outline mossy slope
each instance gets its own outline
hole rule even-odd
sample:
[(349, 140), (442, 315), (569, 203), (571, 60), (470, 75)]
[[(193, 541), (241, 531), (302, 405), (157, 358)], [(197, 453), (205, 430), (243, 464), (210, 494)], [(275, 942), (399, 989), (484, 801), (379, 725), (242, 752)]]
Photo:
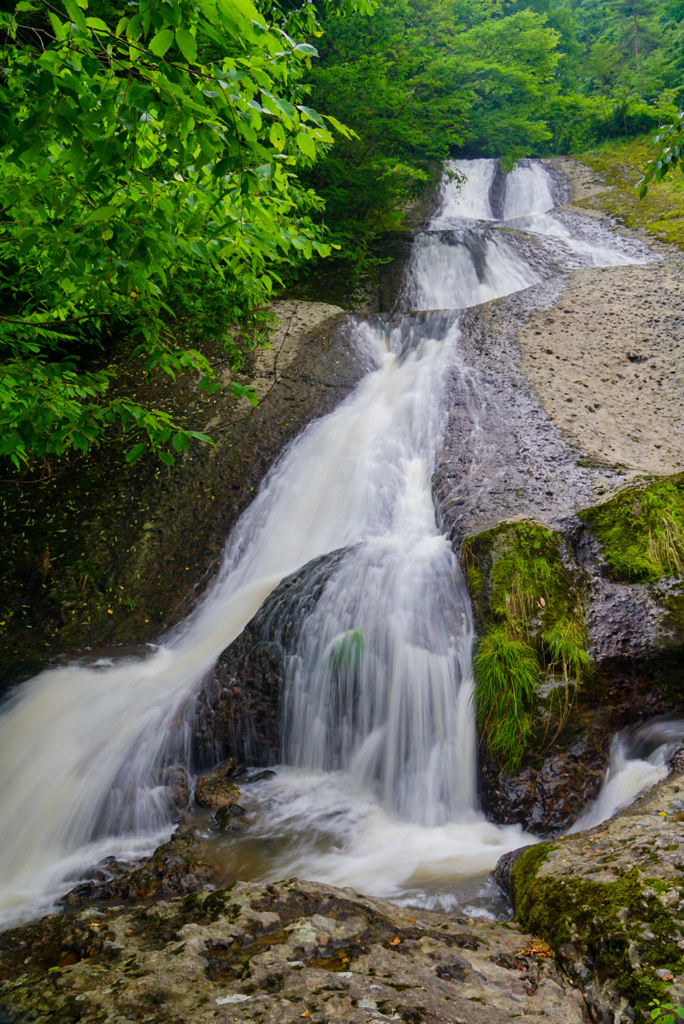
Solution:
[(641, 170), (653, 149), (652, 135), (636, 139), (608, 143), (601, 147), (581, 154), (577, 158), (602, 176), (606, 184), (606, 190), (579, 202), (578, 205), (602, 210), (630, 228), (643, 229), (660, 240), (684, 248), (684, 174), (675, 173), (656, 186), (651, 186), (644, 200), (640, 200), (636, 186), (642, 176)]

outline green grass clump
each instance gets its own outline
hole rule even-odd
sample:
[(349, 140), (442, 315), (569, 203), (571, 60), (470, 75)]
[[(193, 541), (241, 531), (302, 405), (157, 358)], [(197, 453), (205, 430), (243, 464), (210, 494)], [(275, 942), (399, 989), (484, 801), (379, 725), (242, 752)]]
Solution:
[(465, 540), (463, 557), (473, 599), (476, 619), (481, 635), (474, 662), (475, 694), (478, 724), (487, 741), (489, 752), (506, 770), (516, 771), (528, 747), (542, 745), (549, 739), (548, 729), (538, 736), (534, 716), (540, 682), (545, 678), (557, 678), (563, 684), (550, 690), (548, 711), (556, 716), (555, 736), (567, 719), (576, 687), (592, 666), (586, 650), (587, 638), (583, 607), (576, 579), (563, 563), (559, 535), (536, 522), (520, 521), (505, 524)]
[(652, 135), (626, 141), (611, 142), (593, 150), (578, 155), (578, 159), (602, 175), (607, 187), (605, 192), (582, 201), (577, 205), (600, 209), (629, 227), (643, 229), (661, 240), (684, 248), (684, 175), (679, 170), (649, 190), (645, 198), (640, 200), (636, 186), (642, 176), (642, 169), (653, 150)]
[(624, 491), (603, 504), (582, 511), (578, 514), (601, 545), (609, 575), (618, 582), (654, 582), (666, 577), (684, 577), (684, 473)]
[(503, 765), (517, 766), (525, 749), (533, 726), (529, 711), (534, 699), (539, 678), (539, 665), (536, 649), (507, 622), (492, 626), (479, 644), (474, 662), (476, 681), (476, 700), (478, 725), (487, 734), (490, 753)]

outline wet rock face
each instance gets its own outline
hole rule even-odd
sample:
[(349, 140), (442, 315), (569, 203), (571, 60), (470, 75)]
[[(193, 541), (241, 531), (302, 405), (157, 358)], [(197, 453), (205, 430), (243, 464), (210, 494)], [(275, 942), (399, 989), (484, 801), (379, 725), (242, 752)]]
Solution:
[(197, 830), (191, 829), (174, 834), (169, 841), (156, 849), (153, 854), (132, 866), (120, 863), (112, 857), (98, 865), (94, 872), (94, 880), (80, 885), (69, 892), (60, 902), (67, 908), (90, 903), (118, 900), (134, 900), (161, 899), (203, 890), (211, 877), (211, 869), (202, 859), (204, 847), (203, 842)]
[(327, 582), (340, 564), (345, 552), (341, 550), (315, 559), (281, 582), (240, 635), (222, 654), (209, 680), (200, 693), (193, 712), (194, 718), (193, 734), (199, 762), (211, 763), (220, 758), (234, 757), (240, 765), (265, 765), (278, 763), (280, 756), (283, 684), (288, 660), (294, 653), (301, 624), (313, 610)]
[(506, 855), (497, 865), (496, 874), (513, 899), (518, 921), (540, 934), (552, 945), (565, 972), (582, 987), (593, 1021), (625, 1024), (648, 1016), (648, 1002), (654, 998), (680, 1005), (684, 996), (684, 760), (679, 754), (672, 775), (618, 816), (588, 831)]
[(543, 837), (560, 833), (575, 821), (586, 805), (596, 798), (604, 781), (609, 745), (605, 737), (592, 730), (591, 735), (580, 736), (564, 749), (561, 741), (552, 752), (538, 759), (538, 766), (527, 765), (512, 773), (504, 771), (485, 750), (480, 753), (480, 793), (483, 809), (490, 819), (502, 824), (519, 824), (532, 833)]
[[(471, 594), (479, 639), (475, 667), (480, 737), (480, 797), (487, 815), (501, 823), (519, 823), (539, 835), (555, 834), (571, 825), (584, 805), (596, 796), (605, 775), (610, 739), (617, 730), (654, 715), (681, 711), (684, 706), (684, 602), (681, 573), (684, 550), (684, 477), (680, 474), (621, 489), (613, 498), (559, 521), (555, 530), (522, 516), (465, 538), (462, 548), (462, 564)], [(527, 653), (537, 664), (534, 699), (524, 695), (515, 707), (524, 711), (515, 759), (497, 744), (495, 715), (486, 706), (492, 642), (509, 645), (499, 658)], [(515, 664), (501, 664), (512, 686)], [(558, 637), (565, 646), (558, 662)]]
[(550, 959), (548, 948), (513, 925), (408, 910), (328, 886), (295, 880), (268, 886), (239, 883), (229, 889), (199, 893), (143, 907), (87, 908), (72, 916), (51, 916), (36, 924), (0, 935), (0, 1001), (9, 1013), (40, 1023), (147, 1021), (237, 1022), (262, 1019), (285, 1024), (304, 1018), (318, 1023), (335, 1021), (367, 1024), (368, 1020), (398, 1020), (413, 1024), (441, 1024), (445, 1021), (462, 1021), (468, 1024), (501, 1024), (521, 1015), (535, 1024), (586, 1024), (583, 996)]
[[(178, 421), (212, 436), (216, 447), (194, 444), (168, 468), (149, 455), (131, 467), (125, 463), (126, 446), (110, 444), (87, 455), (54, 462), (49, 473), (25, 486), (4, 484), (0, 498), (4, 518), (1, 538), (3, 624), (0, 628), (0, 688), (33, 674), (57, 655), (116, 646), (116, 655), (144, 653), (144, 644), (187, 615), (220, 566), (226, 537), (277, 457), (312, 419), (329, 411), (354, 388), (364, 370), (351, 336), (348, 318), (337, 306), (289, 300), (275, 305), (280, 322), (270, 347), (248, 354), (241, 383), (253, 383), (260, 398), (259, 408), (231, 397), (226, 386), (212, 396), (197, 391), (195, 379), (182, 375), (174, 382), (164, 375), (145, 386), (134, 363), (121, 363), (117, 387), (154, 407), (169, 408)], [(226, 385), (231, 377), (221, 346), (206, 352)]]
[(234, 759), (230, 758), (198, 778), (195, 789), (194, 798), (199, 807), (212, 807), (217, 808), (226, 807), (236, 803), (239, 797), (239, 790), (234, 781), (241, 774)]

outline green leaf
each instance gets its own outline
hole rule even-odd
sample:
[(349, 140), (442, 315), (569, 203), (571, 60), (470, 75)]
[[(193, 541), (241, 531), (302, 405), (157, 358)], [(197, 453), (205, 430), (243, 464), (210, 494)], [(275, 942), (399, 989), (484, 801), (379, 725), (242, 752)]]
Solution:
[(174, 41), (174, 34), (173, 30), (167, 27), (157, 32), (148, 45), (151, 52), (158, 57), (163, 57)]
[(48, 17), (57, 40), (60, 41), (66, 38), (66, 28), (54, 12), (48, 11)]
[[(87, 26), (86, 21), (81, 9), (80, 5), (72, 0), (63, 0), (64, 6), (68, 14), (70, 19), (84, 34), (87, 33)], [(84, 0), (79, 0), (81, 4)], [(87, 6), (87, 0), (86, 1), (86, 8)]]
[(82, 222), (84, 225), (97, 222), (108, 220), (119, 212), (118, 207), (106, 206), (92, 211)]
[(138, 443), (129, 450), (126, 455), (126, 462), (131, 463), (138, 461), (147, 449), (147, 445), (144, 443)]
[(296, 140), (299, 148), (305, 156), (309, 157), (312, 161), (315, 160), (317, 153), (315, 144), (310, 135), (301, 132), (297, 134)]
[(280, 122), (273, 122), (270, 127), (269, 132), (269, 137), (272, 145), (281, 153), (284, 148), (286, 139), (285, 134), (281, 125)]
[(95, 17), (86, 17), (86, 23), (88, 27), (102, 32), (109, 32), (109, 28), (106, 23), (99, 18)]
[(180, 452), (187, 450), (189, 443), (189, 435), (183, 431), (179, 431), (172, 437), (172, 444), (175, 449)]
[(187, 61), (192, 64), (196, 63), (197, 55), (197, 44), (194, 35), (186, 28), (182, 26), (175, 31), (176, 41), (181, 52)]
[(234, 396), (239, 397), (246, 398), (254, 407), (258, 406), (258, 399), (254, 387), (251, 385), (242, 385), (236, 382), (231, 382), (231, 391)]
[(169, 452), (158, 450), (157, 454), (160, 460), (165, 464), (172, 467), (175, 463), (175, 459), (173, 455)]

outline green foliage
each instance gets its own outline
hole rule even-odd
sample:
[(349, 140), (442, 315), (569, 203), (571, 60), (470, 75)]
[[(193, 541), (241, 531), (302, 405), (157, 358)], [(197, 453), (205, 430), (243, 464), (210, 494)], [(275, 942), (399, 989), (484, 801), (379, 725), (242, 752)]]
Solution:
[(529, 711), (533, 703), (540, 674), (537, 653), (531, 643), (508, 622), (491, 626), (478, 645), (474, 661), (474, 669), (477, 682), (476, 697), (478, 726), (487, 733), (489, 751), (501, 764), (512, 771), (517, 767), (525, 750), (533, 726)]
[[(562, 562), (559, 535), (538, 523), (522, 521), (505, 524), (466, 540), (462, 554), (482, 635), (474, 660), (476, 704), (479, 728), (485, 733), (490, 752), (509, 772), (517, 769), (529, 744), (543, 745), (548, 736), (535, 736), (532, 715), (538, 701), (539, 685), (545, 677), (552, 681), (551, 699), (560, 729), (568, 715), (576, 688), (591, 670), (583, 608), (575, 579)], [(473, 580), (481, 582), (478, 588), (473, 587)]]
[(680, 474), (642, 486), (626, 489), (609, 501), (578, 513), (601, 545), (610, 576), (617, 581), (632, 582), (654, 582), (666, 576), (684, 577), (684, 475)]
[(659, 183), (679, 165), (680, 169), (684, 174), (684, 111), (678, 113), (677, 120), (668, 126), (659, 134), (654, 137), (653, 142), (657, 149), (656, 155), (648, 162), (642, 179), (639, 183), (639, 194), (642, 199), (646, 196), (649, 184), (654, 180)]
[[(198, 373), (201, 387), (214, 387), (212, 366), (197, 347), (178, 347), (168, 326), (174, 281), (205, 279), (221, 288), (233, 322), (269, 300), (281, 266), (330, 252), (310, 215), (321, 203), (296, 177), (298, 168), (313, 162), (333, 141), (325, 120), (303, 102), (301, 79), (316, 51), (308, 42), (296, 41), (274, 22), (269, 24), (250, 1), (136, 0), (122, 12), (99, 0), (64, 0), (55, 7), (46, 0), (24, 0), (0, 15), (4, 43), (0, 63), (0, 268), (0, 357), (6, 370), (0, 410), (1, 452), (17, 466), (29, 458), (97, 444), (106, 426), (115, 422), (144, 435), (141, 444), (161, 448), (171, 437), (186, 438), (163, 412), (147, 412), (129, 400), (107, 398), (112, 375), (102, 355), (94, 369), (83, 357), (89, 346), (97, 351), (112, 332), (135, 339), (145, 372)], [(316, 29), (311, 12), (306, 27)]]
[(440, 163), (457, 152), (478, 152), (502, 157), (511, 167), (515, 160), (534, 151), (549, 135), (543, 121), (543, 109), (558, 89), (553, 77), (559, 58), (557, 32), (546, 26), (544, 16), (525, 9), (506, 16), (480, 3), (457, 0), (380, 0), (372, 20), (356, 15), (343, 19), (328, 17), (319, 47), (321, 58), (307, 75), (313, 102), (318, 109), (330, 110), (354, 129), (357, 138), (343, 139), (308, 171), (307, 179), (325, 200), (325, 220), (345, 257), (354, 251), (361, 257), (368, 234), (399, 226), (405, 207), (433, 187)]
[(658, 999), (654, 999), (649, 1002), (649, 1006), (652, 1007), (650, 1014), (650, 1018), (660, 1024), (675, 1024), (675, 1019), (684, 1020), (684, 1007), (681, 1006), (675, 1007), (671, 1001), (667, 1002), (662, 1002)]

